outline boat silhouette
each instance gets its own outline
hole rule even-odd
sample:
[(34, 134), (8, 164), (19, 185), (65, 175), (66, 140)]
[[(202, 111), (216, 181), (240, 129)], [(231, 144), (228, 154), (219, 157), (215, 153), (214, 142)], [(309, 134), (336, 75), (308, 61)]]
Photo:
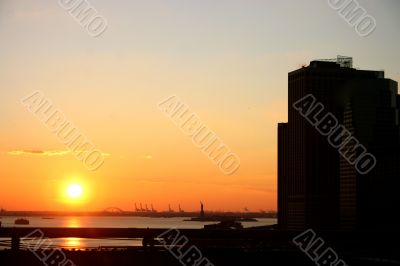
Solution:
[(16, 219), (14, 223), (17, 225), (29, 225), (29, 221), (28, 219), (20, 218), (18, 219)]

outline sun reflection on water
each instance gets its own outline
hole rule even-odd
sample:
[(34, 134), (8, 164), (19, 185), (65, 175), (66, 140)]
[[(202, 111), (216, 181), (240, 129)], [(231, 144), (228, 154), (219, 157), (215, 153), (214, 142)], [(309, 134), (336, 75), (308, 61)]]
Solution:
[(75, 228), (81, 227), (81, 223), (79, 218), (73, 217), (69, 217), (67, 221), (66, 222), (66, 227)]
[(70, 237), (68, 238), (63, 238), (63, 242), (62, 246), (69, 249), (75, 248), (73, 249), (78, 249), (82, 248), (81, 239), (79, 238)]
[[(68, 237), (66, 238), (62, 238), (60, 243), (62, 247), (69, 249), (81, 249), (83, 246), (82, 239), (80, 238), (72, 237)], [(64, 225), (64, 227), (75, 228), (77, 228), (82, 227), (81, 220), (80, 221), (79, 217), (69, 217), (65, 220)]]

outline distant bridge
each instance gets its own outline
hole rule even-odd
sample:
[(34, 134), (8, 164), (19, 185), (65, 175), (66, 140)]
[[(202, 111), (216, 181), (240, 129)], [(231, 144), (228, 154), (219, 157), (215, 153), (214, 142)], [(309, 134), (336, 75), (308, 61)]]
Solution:
[(109, 207), (105, 209), (104, 208), (103, 212), (112, 213), (120, 214), (121, 213), (125, 213), (125, 211), (117, 207)]

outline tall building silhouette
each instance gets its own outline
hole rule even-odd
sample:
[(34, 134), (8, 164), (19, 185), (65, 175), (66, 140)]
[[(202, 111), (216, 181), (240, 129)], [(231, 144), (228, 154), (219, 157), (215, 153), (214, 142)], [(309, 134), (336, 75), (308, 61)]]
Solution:
[[(288, 74), (288, 123), (278, 123), (278, 224), (282, 229), (299, 230), (307, 228), (333, 230), (337, 229), (350, 230), (393, 225), (398, 223), (397, 210), (400, 203), (400, 135), (399, 120), (400, 98), (397, 91), (397, 82), (384, 78), (384, 71), (373, 71), (352, 69), (352, 58), (339, 57), (335, 60), (322, 60), (312, 61), (308, 67), (303, 67)], [(333, 147), (325, 136), (293, 107), (294, 103), (310, 93), (324, 108), (324, 112), (319, 113), (315, 111), (310, 117), (317, 123), (327, 112), (331, 112), (338, 122), (376, 158), (376, 164), (369, 173), (361, 173), (340, 154), (341, 152), (352, 158), (356, 158), (364, 152), (357, 144), (350, 141), (346, 144), (344, 135), (340, 147)]]

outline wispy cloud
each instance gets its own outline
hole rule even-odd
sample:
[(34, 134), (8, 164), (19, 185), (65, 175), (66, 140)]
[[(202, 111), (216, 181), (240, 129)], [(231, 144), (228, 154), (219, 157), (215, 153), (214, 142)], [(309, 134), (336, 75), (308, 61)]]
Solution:
[[(46, 156), (61, 156), (69, 154), (73, 152), (74, 151), (66, 150), (10, 150), (12, 151), (7, 151), (7, 154), (16, 156), (21, 155), (27, 155)], [(108, 153), (102, 153), (103, 156), (110, 156), (110, 154)], [(80, 153), (85, 151), (75, 151), (75, 153)]]

